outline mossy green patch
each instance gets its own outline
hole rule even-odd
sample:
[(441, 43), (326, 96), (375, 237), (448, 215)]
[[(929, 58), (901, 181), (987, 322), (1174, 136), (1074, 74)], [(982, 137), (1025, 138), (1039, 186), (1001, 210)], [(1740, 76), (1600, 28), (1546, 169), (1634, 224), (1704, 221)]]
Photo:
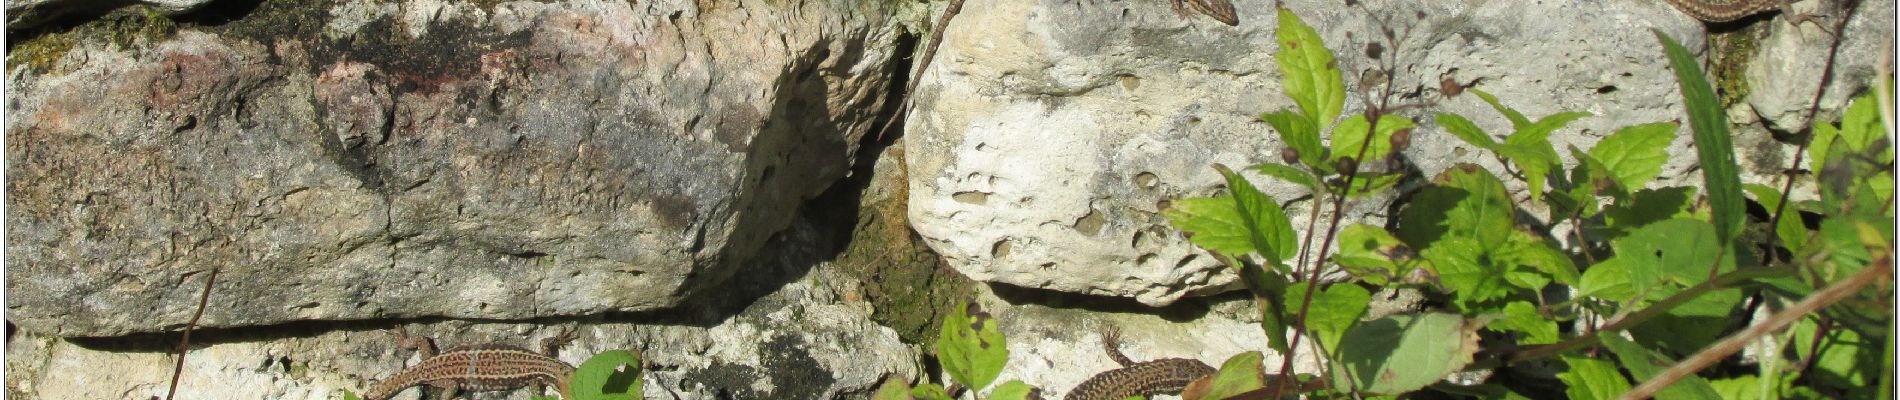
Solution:
[(21, 42), (7, 55), (7, 65), (10, 69), (25, 66), (37, 73), (50, 72), (55, 63), (80, 43), (103, 42), (122, 49), (134, 49), (162, 41), (175, 35), (179, 25), (169, 17), (149, 6), (136, 5), (113, 11), (101, 17), (78, 25), (64, 31), (47, 31), (36, 37)]
[(960, 275), (943, 263), (940, 257), (922, 244), (909, 227), (906, 186), (900, 183), (894, 186), (898, 192), (884, 200), (862, 205), (850, 244), (834, 262), (840, 270), (863, 281), (867, 299), (874, 307), (873, 320), (897, 331), (901, 339), (909, 343), (934, 343), (938, 334), (937, 323), (962, 300), (974, 292), (974, 282)]
[(1743, 102), (1751, 91), (1745, 76), (1746, 67), (1759, 51), (1761, 36), (1767, 34), (1767, 29), (1758, 27), (1749, 28), (1730, 32), (1712, 33), (1709, 37), (1709, 43), (1712, 50), (1710, 57), (1710, 73), (1714, 78), (1719, 101), (1724, 108)]

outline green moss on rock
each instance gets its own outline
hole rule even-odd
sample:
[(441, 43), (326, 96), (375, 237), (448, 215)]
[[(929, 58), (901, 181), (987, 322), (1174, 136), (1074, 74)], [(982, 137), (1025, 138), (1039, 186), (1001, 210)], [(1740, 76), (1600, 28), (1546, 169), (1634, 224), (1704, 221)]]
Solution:
[(62, 31), (47, 31), (17, 44), (7, 55), (7, 68), (29, 67), (36, 73), (44, 73), (52, 70), (56, 63), (80, 43), (105, 43), (121, 49), (135, 49), (163, 41), (175, 35), (178, 29), (178, 23), (152, 7), (140, 5), (120, 9)]
[(959, 302), (974, 293), (974, 282), (956, 272), (941, 260), (940, 256), (928, 249), (909, 227), (906, 185), (899, 183), (891, 186), (898, 192), (884, 200), (862, 205), (851, 243), (833, 263), (838, 268), (864, 282), (866, 300), (874, 306), (873, 320), (895, 330), (905, 342), (923, 344), (933, 343), (937, 337), (939, 320)]

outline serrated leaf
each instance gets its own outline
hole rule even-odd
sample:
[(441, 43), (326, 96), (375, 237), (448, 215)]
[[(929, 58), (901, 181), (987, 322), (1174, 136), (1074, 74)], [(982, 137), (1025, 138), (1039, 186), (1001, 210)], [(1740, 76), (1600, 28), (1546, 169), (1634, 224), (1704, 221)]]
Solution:
[[(1647, 349), (1633, 342), (1615, 335), (1600, 335), (1599, 337), (1606, 348), (1616, 355), (1622, 365), (1631, 371), (1638, 381), (1647, 381), (1677, 362)], [(1709, 400), (1719, 400), (1720, 396), (1706, 381), (1696, 375), (1687, 375), (1656, 394), (1659, 398)]]
[(1261, 120), (1269, 124), (1279, 136), (1282, 142), (1298, 154), (1302, 163), (1316, 168), (1327, 167), (1325, 161), (1330, 158), (1320, 141), (1319, 128), (1306, 116), (1287, 110), (1262, 114)]
[(1182, 399), (1224, 399), (1265, 387), (1266, 379), (1261, 363), (1263, 356), (1259, 351), (1248, 351), (1232, 356), (1224, 362), (1215, 375), (1202, 378), (1182, 392)]
[(1538, 312), (1536, 306), (1526, 301), (1514, 301), (1507, 304), (1503, 309), (1504, 317), (1490, 322), (1488, 326), (1491, 330), (1520, 333), (1518, 344), (1523, 345), (1548, 344), (1557, 343), (1560, 339), (1556, 323)]
[[(1683, 286), (1695, 285), (1707, 279), (1722, 250), (1712, 226), (1703, 221), (1691, 219), (1672, 219), (1647, 225), (1612, 243), (1616, 258), (1623, 260), (1630, 274), (1630, 282), (1636, 291), (1640, 292), (1667, 279)], [(1722, 261), (1726, 267), (1723, 271), (1732, 270), (1733, 257), (1725, 257)]]
[[(1337, 352), (1340, 339), (1352, 325), (1365, 315), (1371, 298), (1370, 292), (1363, 288), (1349, 283), (1332, 285), (1314, 294), (1305, 321), (1309, 334), (1314, 337), (1329, 351)], [(1289, 285), (1284, 302), (1297, 307), (1303, 300), (1309, 286), (1304, 284)]]
[[(1602, 208), (1598, 200), (1598, 195), (1607, 195), (1616, 201), (1627, 201), (1630, 197), (1629, 190), (1615, 180), (1614, 175), (1602, 162), (1572, 145), (1567, 148), (1578, 164), (1571, 169), (1569, 180), (1570, 187), (1555, 194), (1551, 199), (1554, 215), (1568, 215), (1575, 214), (1576, 218), (1586, 221), (1601, 212)], [(1587, 225), (1585, 229), (1593, 229)]]
[(1495, 255), (1505, 264), (1527, 266), (1562, 284), (1576, 285), (1580, 276), (1574, 261), (1552, 243), (1540, 237), (1521, 232), (1513, 232), (1503, 249)]
[(1813, 123), (1812, 135), (1808, 149), (1809, 155), (1809, 164), (1813, 170), (1820, 170), (1830, 159), (1834, 145), (1840, 136), (1839, 128), (1832, 124), (1818, 119)]
[(1382, 228), (1363, 224), (1352, 224), (1340, 231), (1338, 240), (1339, 251), (1333, 258), (1343, 269), (1356, 278), (1375, 285), (1383, 286), (1409, 273), (1414, 251)]
[(1469, 306), (1508, 295), (1511, 287), (1505, 280), (1505, 271), (1489, 261), (1484, 247), (1475, 240), (1465, 236), (1451, 236), (1440, 240), (1431, 247), (1423, 250), (1420, 254), (1439, 281), (1456, 300), (1461, 307)]
[[(1738, 309), (1743, 299), (1741, 290), (1732, 288), (1707, 292), (1671, 309), (1663, 315), (1651, 319), (1632, 328), (1629, 332), (1638, 342), (1651, 349), (1674, 355), (1688, 355), (1720, 339), (1726, 331), (1728, 317)], [(1673, 294), (1674, 287), (1662, 292)]]
[(890, 375), (885, 380), (871, 397), (874, 400), (912, 400), (911, 392), (911, 388), (907, 381), (902, 377), (897, 375)]
[(1558, 167), (1558, 160), (1554, 154), (1546, 150), (1549, 144), (1545, 143), (1540, 146), (1533, 144), (1512, 144), (1508, 143), (1499, 146), (1495, 151), (1510, 161), (1521, 173), (1528, 187), (1531, 191), (1533, 202), (1541, 201), (1542, 194), (1546, 189), (1545, 184), (1551, 171)]
[(1274, 177), (1300, 186), (1314, 192), (1321, 192), (1320, 181), (1306, 170), (1287, 165), (1275, 163), (1262, 163), (1249, 168), (1263, 175)]
[(1674, 123), (1663, 122), (1628, 126), (1598, 142), (1590, 151), (1592, 158), (1598, 161), (1613, 174), (1613, 178), (1623, 187), (1631, 189), (1642, 189), (1661, 172), (1661, 166), (1668, 161), (1667, 147), (1673, 139), (1678, 126)]
[(1605, 360), (1566, 356), (1559, 356), (1568, 367), (1568, 371), (1556, 374), (1557, 378), (1565, 384), (1565, 397), (1578, 400), (1606, 400), (1615, 399), (1619, 395), (1628, 391), (1633, 387), (1611, 362)]
[[(1788, 205), (1783, 209), (1781, 217), (1774, 228), (1777, 237), (1787, 249), (1800, 249), (1808, 240), (1808, 232), (1803, 218), (1799, 210), (1792, 205)], [(1783, 200), (1780, 194), (1779, 190), (1765, 185), (1750, 183), (1744, 185), (1744, 189), (1755, 196), (1756, 200), (1771, 214), (1780, 206)]]
[(578, 367), (571, 380), (570, 390), (577, 398), (606, 400), (623, 399), (643, 399), (641, 380), (641, 363), (638, 355), (625, 350), (614, 350), (596, 354), (585, 361)]
[(1416, 126), (1410, 120), (1392, 115), (1386, 115), (1380, 118), (1378, 126), (1373, 128), (1363, 114), (1357, 114), (1342, 121), (1333, 129), (1332, 140), (1332, 154), (1334, 158), (1352, 157), (1363, 167), (1371, 164), (1367, 160), (1385, 160), (1392, 152), (1390, 138), (1396, 131), (1412, 128)]
[(1607, 225), (1605, 231), (1595, 233), (1613, 239), (1626, 235), (1630, 231), (1643, 226), (1669, 219), (1690, 217), (1689, 207), (1693, 205), (1693, 187), (1668, 187), (1656, 189), (1645, 189), (1634, 192), (1628, 199), (1620, 200), (1605, 209), (1604, 215)]
[(1473, 123), (1460, 115), (1448, 113), (1438, 113), (1434, 115), (1437, 124), (1456, 137), (1480, 149), (1489, 150), (1495, 149), (1499, 144), (1496, 140)]
[(1215, 252), (1237, 255), (1256, 252), (1267, 258), (1270, 265), (1280, 265), (1297, 251), (1295, 234), (1284, 212), (1273, 198), (1261, 192), (1243, 177), (1218, 164), (1214, 167), (1227, 179), (1230, 193), (1222, 196), (1177, 201), (1163, 213), (1177, 228), (1190, 233), (1190, 242)]
[(1447, 169), (1433, 181), (1440, 185), (1464, 190), (1469, 194), (1448, 210), (1444, 210), (1450, 235), (1474, 238), (1485, 250), (1502, 246), (1513, 230), (1514, 208), (1501, 182), (1488, 171), (1473, 164), (1460, 164)]
[(1469, 364), (1479, 347), (1475, 326), (1469, 326), (1462, 316), (1446, 313), (1426, 313), (1415, 315), (1394, 315), (1358, 324), (1346, 334), (1341, 343), (1333, 380), (1337, 390), (1346, 391), (1350, 386), (1371, 394), (1396, 394), (1414, 391), (1438, 381)]
[(1467, 91), (1476, 95), (1512, 122), (1513, 130), (1519, 130), (1532, 125), (1531, 121), (1518, 111), (1505, 106), (1493, 95), (1480, 89), (1472, 88)]
[(1009, 354), (1004, 336), (998, 329), (996, 320), (973, 303), (966, 302), (945, 318), (936, 347), (938, 358), (944, 370), (957, 382), (973, 390), (981, 390), (993, 383), (1002, 370)]
[(986, 399), (1001, 400), (1017, 400), (1040, 399), (1039, 389), (1025, 383), (1019, 380), (1012, 380), (999, 385), (993, 389)]
[(1619, 303), (1627, 303), (1633, 301), (1637, 293), (1636, 288), (1630, 281), (1632, 276), (1623, 260), (1611, 258), (1599, 262), (1583, 272), (1578, 287), (1578, 297), (1592, 297)]
[(1657, 30), (1652, 30), (1663, 45), (1671, 66), (1676, 73), (1696, 146), (1714, 226), (1720, 243), (1730, 243), (1740, 234), (1744, 220), (1745, 204), (1740, 183), (1739, 173), (1726, 117), (1711, 85), (1694, 57), (1676, 41)]
[(1331, 51), (1325, 47), (1319, 34), (1289, 10), (1279, 9), (1278, 14), (1278, 28), (1275, 33), (1276, 40), (1280, 47), (1273, 58), (1284, 76), (1285, 94), (1292, 99), (1314, 127), (1329, 127), (1342, 112), (1345, 95), (1345, 91), (1340, 72), (1334, 65), (1334, 57)]

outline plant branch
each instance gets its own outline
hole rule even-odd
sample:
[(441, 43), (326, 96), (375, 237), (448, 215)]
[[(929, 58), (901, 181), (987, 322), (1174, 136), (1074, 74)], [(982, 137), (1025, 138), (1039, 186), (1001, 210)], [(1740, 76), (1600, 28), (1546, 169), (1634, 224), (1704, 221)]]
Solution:
[(207, 277), (196, 310), (191, 318), (183, 329), (178, 347), (178, 356), (165, 400), (171, 400), (176, 393), (186, 356), (189, 350), (190, 338), (192, 332), (199, 321), (208, 303), (208, 297), (211, 292), (221, 267), (212, 267)]
[(1513, 354), (1508, 354), (1504, 357), (1507, 362), (1512, 363), (1544, 358), (1556, 355), (1570, 349), (1597, 343), (1597, 336), (1607, 332), (1619, 332), (1658, 316), (1705, 293), (1728, 288), (1760, 278), (1790, 273), (1790, 267), (1769, 267), (1767, 268), (1753, 268), (1733, 271), (1684, 290), (1637, 312), (1617, 318), (1589, 333), (1554, 344), (1535, 346)]
[(1704, 349), (1644, 382), (1623, 395), (1619, 399), (1641, 399), (1648, 398), (1669, 385), (1715, 363), (1740, 350), (1758, 337), (1780, 329), (1823, 307), (1837, 302), (1866, 285), (1882, 278), (1890, 278), (1893, 270), (1882, 264), (1871, 264), (1848, 279), (1834, 284), (1771, 316), (1763, 322), (1728, 337)]

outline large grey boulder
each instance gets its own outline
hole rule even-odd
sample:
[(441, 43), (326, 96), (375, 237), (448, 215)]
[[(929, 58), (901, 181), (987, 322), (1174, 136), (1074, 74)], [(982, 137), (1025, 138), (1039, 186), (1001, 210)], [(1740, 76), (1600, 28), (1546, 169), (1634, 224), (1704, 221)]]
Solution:
[[(1149, 305), (1165, 305), (1189, 295), (1229, 289), (1235, 277), (1185, 240), (1159, 213), (1170, 200), (1218, 194), (1224, 184), (1209, 166), (1216, 163), (1237, 167), (1279, 160), (1280, 140), (1258, 115), (1291, 106), (1272, 57), (1278, 25), (1271, 2), (1236, 1), (1242, 22), (1233, 28), (1196, 15), (1176, 16), (1163, 2), (972, 1), (949, 27), (936, 63), (923, 75), (915, 98), (919, 110), (907, 121), (911, 175), (911, 218), (918, 231), (961, 272), (979, 281), (1064, 292), (1136, 298)], [(1545, 2), (1365, 2), (1343, 7), (1339, 1), (1280, 1), (1317, 30), (1336, 55), (1348, 87), (1346, 112), (1361, 112), (1369, 100), (1360, 81), (1383, 64), (1392, 67), (1393, 104), (1413, 104), (1399, 113), (1420, 123), (1405, 159), (1426, 178), (1458, 162), (1475, 162), (1497, 171), (1505, 170), (1492, 157), (1454, 138), (1431, 122), (1433, 112), (1461, 113), (1492, 134), (1510, 134), (1508, 121), (1475, 96), (1443, 97), (1440, 82), (1448, 80), (1485, 90), (1532, 118), (1568, 111), (1591, 112), (1550, 137), (1568, 163), (1567, 145), (1586, 149), (1624, 125), (1685, 120), (1676, 80), (1651, 29), (1676, 38), (1698, 54), (1707, 53), (1707, 26), (1659, 1)], [(1686, 127), (1668, 149), (1674, 156), (1664, 168), (1664, 184), (1699, 183)], [(1383, 223), (1391, 198), (1374, 198), (1346, 211), (1349, 222)], [(1295, 185), (1249, 173), (1254, 183), (1284, 203), (1306, 195)], [(1767, 131), (1741, 130), (1736, 142), (1749, 151), (1779, 148)], [(1745, 182), (1770, 182), (1781, 168), (1766, 163), (1744, 166)], [(1298, 200), (1289, 210), (1301, 232), (1312, 202)], [(1891, 33), (1891, 17), (1884, 28), (1865, 23), (1868, 37)], [(1381, 37), (1385, 28), (1395, 31), (1396, 44)]]
[(515, 319), (668, 308), (741, 270), (767, 238), (787, 225), (797, 205), (845, 175), (858, 140), (880, 104), (888, 55), (863, 44), (889, 41), (894, 29), (875, 9), (854, 1), (803, 2), (795, 10), (774, 2), (615, 1), (509, 2), (490, 6), (442, 0), (353, 1), (265, 1), (237, 20), (211, 25), (182, 25), (176, 34), (125, 43), (81, 37), (44, 68), (13, 68), (7, 79), (7, 319), (25, 330), (55, 336), (105, 336), (172, 329), (188, 320), (207, 271), (221, 269), (202, 324), (211, 327), (266, 325), (291, 321), (427, 317)]

